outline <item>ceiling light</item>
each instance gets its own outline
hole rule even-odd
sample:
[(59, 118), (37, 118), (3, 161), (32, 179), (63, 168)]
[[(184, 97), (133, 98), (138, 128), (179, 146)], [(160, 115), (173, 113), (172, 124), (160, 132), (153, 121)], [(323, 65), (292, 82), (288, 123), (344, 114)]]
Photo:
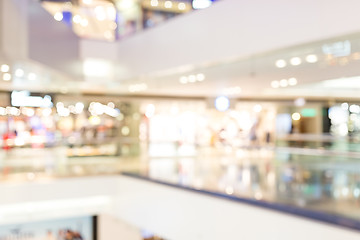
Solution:
[(289, 78), (288, 80), (288, 84), (291, 86), (293, 86), (297, 85), (297, 79), (295, 78)]
[(110, 102), (106, 105), (111, 108), (115, 108), (115, 104), (112, 102)]
[(311, 55), (306, 56), (306, 61), (309, 63), (316, 63), (318, 61), (318, 57), (315, 55), (311, 54)]
[(352, 105), (349, 107), (349, 111), (352, 113), (360, 113), (360, 106), (358, 105), (352, 104), (354, 105)]
[(208, 7), (211, 6), (212, 2), (211, 0), (193, 0), (192, 3), (193, 8), (196, 9), (203, 9)]
[(228, 98), (224, 96), (220, 96), (215, 99), (215, 108), (220, 111), (224, 111), (228, 110), (230, 106), (230, 102)]
[(15, 74), (16, 77), (20, 77), (19, 78), (24, 76), (24, 71), (21, 69), (16, 69)]
[(32, 73), (29, 73), (28, 75), (28, 79), (31, 81), (35, 80), (36, 78), (36, 74)]
[(347, 110), (349, 109), (349, 104), (347, 103), (342, 103), (341, 106), (342, 109)]
[(64, 108), (64, 104), (61, 102), (59, 102), (56, 104), (56, 108)]
[(261, 112), (262, 108), (263, 107), (259, 104), (256, 104), (253, 108), (254, 112), (258, 112), (257, 113)]
[(158, 0), (151, 0), (150, 4), (152, 4), (150, 5), (154, 7), (158, 6)]
[(271, 82), (271, 87), (274, 88), (279, 88), (280, 86), (280, 85), (279, 81), (274, 80), (274, 81)]
[(2, 107), (0, 107), (0, 114), (1, 116), (5, 116), (7, 113), (6, 108)]
[(279, 61), (278, 59), (275, 63), (276, 67), (281, 68), (287, 67), (286, 66), (287, 64), (285, 60), (281, 59)]
[(179, 82), (183, 84), (186, 84), (188, 81), (187, 77), (183, 76), (181, 78), (180, 76)]
[(57, 21), (61, 21), (63, 18), (63, 14), (60, 12), (56, 12), (54, 16), (54, 19)]
[(123, 126), (125, 127), (122, 127), (121, 131), (122, 135), (127, 136), (128, 136), (130, 132), (130, 128), (127, 126)]
[(196, 75), (196, 79), (200, 82), (205, 80), (205, 75), (201, 73)]
[(167, 8), (172, 8), (172, 2), (170, 1), (166, 1), (164, 5), (166, 9)]
[(154, 116), (155, 112), (155, 106), (153, 104), (149, 104), (146, 108), (145, 116), (148, 118), (150, 118)]
[(1, 71), (4, 72), (8, 72), (10, 68), (9, 65), (5, 64), (1, 65)]
[(288, 85), (288, 81), (286, 79), (282, 79), (281, 81), (280, 79), (279, 85), (282, 87), (287, 87)]
[(82, 0), (84, 4), (90, 5), (91, 3), (92, 5), (92, 0)]
[(292, 119), (295, 121), (296, 121), (300, 120), (301, 116), (300, 114), (296, 112), (297, 113), (293, 113), (292, 115)]
[(185, 3), (179, 3), (178, 5), (178, 9), (181, 10), (185, 10), (186, 8), (186, 7)]
[(234, 193), (234, 191), (233, 187), (229, 186), (227, 188), (226, 186), (225, 192), (229, 195), (230, 195)]
[(291, 58), (290, 61), (291, 65), (296, 66), (300, 65), (302, 62), (300, 58), (298, 57), (293, 57), (295, 58)]
[(77, 102), (75, 105), (75, 112), (78, 114), (82, 113), (85, 106), (84, 105), (82, 102)]
[(81, 18), (80, 15), (75, 15), (73, 18), (73, 22), (79, 24), (81, 22)]
[(188, 78), (188, 80), (191, 84), (192, 83), (196, 82), (196, 76), (194, 75), (190, 75)]
[(11, 74), (7, 73), (4, 73), (3, 76), (3, 80), (6, 81), (12, 80), (11, 79)]

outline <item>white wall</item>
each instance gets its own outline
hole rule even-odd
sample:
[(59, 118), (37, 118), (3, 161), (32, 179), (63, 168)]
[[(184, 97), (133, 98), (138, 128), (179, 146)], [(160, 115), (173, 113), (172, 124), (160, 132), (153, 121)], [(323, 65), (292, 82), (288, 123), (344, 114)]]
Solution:
[(98, 231), (97, 229), (98, 240), (142, 240), (141, 231), (137, 228), (131, 225), (124, 222), (113, 216), (103, 214), (103, 215), (98, 216)]
[(238, 203), (181, 190), (140, 180), (133, 179), (126, 177), (120, 177), (118, 181), (119, 192), (124, 193), (119, 196), (117, 203), (117, 214), (126, 221), (135, 225), (151, 231), (172, 240), (199, 240), (203, 239), (210, 240), (217, 240), (221, 239), (232, 240), (244, 239), (259, 240), (269, 239), (284, 240), (322, 239), (333, 240), (343, 239), (352, 240), (359, 239), (360, 233), (343, 229), (317, 222), (278, 212), (255, 207), (249, 205)]
[(25, 24), (27, 20), (28, 16), (27, 12), (28, 8), (28, 1), (18, 0), (2, 0), (0, 7), (0, 35), (1, 39), (0, 44), (0, 50), (9, 58), (21, 60), (26, 58), (28, 53), (28, 37), (27, 24)]
[(86, 215), (92, 215), (102, 213), (113, 212), (114, 203), (112, 198), (117, 194), (115, 186), (116, 177), (82, 177), (80, 178), (56, 179), (44, 179), (38, 182), (23, 182), (23, 180), (18, 182), (14, 179), (11, 183), (2, 182), (0, 185), (0, 224), (16, 223), (17, 222), (42, 220), (50, 218), (60, 218), (69, 216)]
[(38, 0), (29, 0), (29, 6), (27, 10), (28, 16), (25, 24), (28, 24), (28, 49), (29, 47), (28, 57), (33, 60), (37, 61), (70, 76), (74, 78), (74, 80), (82, 79), (82, 64), (79, 58), (80, 47), (79, 46), (79, 38), (72, 30), (72, 29), (62, 22), (55, 21), (52, 15), (42, 8)]
[[(110, 225), (102, 227), (119, 234), (123, 230), (135, 237), (137, 232), (135, 227), (153, 232), (168, 239), (175, 240), (228, 239), (247, 239), (256, 240), (271, 239), (282, 240), (319, 239), (336, 240), (340, 239), (355, 240), (360, 239), (360, 233), (350, 230), (278, 212), (195, 193), (124, 176), (104, 176), (102, 177), (92, 177), (60, 179), (29, 183), (8, 184), (3, 181), (0, 185), (0, 224), (28, 221), (43, 220), (49, 218), (63, 217), (79, 215), (104, 214), (111, 218), (105, 219)], [(122, 220), (118, 222), (114, 217)], [(121, 225), (123, 221), (128, 224)], [(107, 235), (105, 239), (110, 240)]]

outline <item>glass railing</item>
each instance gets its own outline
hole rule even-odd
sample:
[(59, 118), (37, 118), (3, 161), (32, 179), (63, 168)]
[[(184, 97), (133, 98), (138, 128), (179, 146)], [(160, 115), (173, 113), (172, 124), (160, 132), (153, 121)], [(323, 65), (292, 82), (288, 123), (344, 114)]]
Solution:
[(267, 148), (260, 148), (256, 149), (239, 149), (232, 151), (228, 150), (223, 152), (205, 150), (200, 152), (196, 157), (162, 158), (154, 158), (149, 161), (149, 165), (145, 172), (133, 172), (136, 176), (198, 191), (222, 196), (231, 199), (271, 208), (332, 223), (344, 225), (353, 228), (360, 229), (360, 163), (358, 157), (346, 156), (338, 156), (325, 153), (321, 155), (317, 155), (294, 153), (286, 149), (274, 150)]

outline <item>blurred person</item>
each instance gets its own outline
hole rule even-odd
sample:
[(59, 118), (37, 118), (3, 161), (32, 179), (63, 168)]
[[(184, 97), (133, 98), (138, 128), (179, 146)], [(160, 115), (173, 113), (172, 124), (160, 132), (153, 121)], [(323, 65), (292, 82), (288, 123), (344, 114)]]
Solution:
[(73, 240), (83, 240), (83, 239), (80, 233), (78, 232), (74, 232), (73, 235)]
[(270, 144), (271, 142), (271, 135), (270, 131), (266, 131), (265, 136), (265, 140), (266, 144)]
[(58, 231), (58, 232), (56, 240), (64, 240), (65, 238), (65, 231), (61, 229)]
[(47, 233), (45, 240), (56, 240), (56, 239), (51, 230), (48, 230)]
[(64, 240), (73, 240), (73, 232), (72, 231), (68, 229), (67, 231), (66, 229), (65, 238)]
[(249, 137), (250, 143), (251, 145), (255, 145), (258, 144), (257, 127), (258, 129), (258, 121), (256, 120), (250, 129), (249, 133)]

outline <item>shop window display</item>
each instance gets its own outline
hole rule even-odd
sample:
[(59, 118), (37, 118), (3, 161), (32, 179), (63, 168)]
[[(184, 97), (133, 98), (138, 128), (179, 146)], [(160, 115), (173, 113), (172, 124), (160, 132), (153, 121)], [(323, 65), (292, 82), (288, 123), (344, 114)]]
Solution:
[(119, 103), (117, 108), (114, 103), (106, 105), (97, 102), (90, 103), (85, 107), (83, 103), (72, 103), (66, 104), (58, 102), (54, 108), (31, 107), (1, 107), (2, 111), (2, 116), (0, 116), (0, 134), (2, 137), (0, 142), (1, 146), (4, 150), (9, 151), (14, 148), (40, 148), (59, 147), (63, 146), (67, 147), (67, 157), (82, 156), (111, 156), (137, 154), (137, 147), (132, 146), (137, 144), (138, 140), (134, 137), (138, 132), (133, 122), (131, 109), (128, 103)]

